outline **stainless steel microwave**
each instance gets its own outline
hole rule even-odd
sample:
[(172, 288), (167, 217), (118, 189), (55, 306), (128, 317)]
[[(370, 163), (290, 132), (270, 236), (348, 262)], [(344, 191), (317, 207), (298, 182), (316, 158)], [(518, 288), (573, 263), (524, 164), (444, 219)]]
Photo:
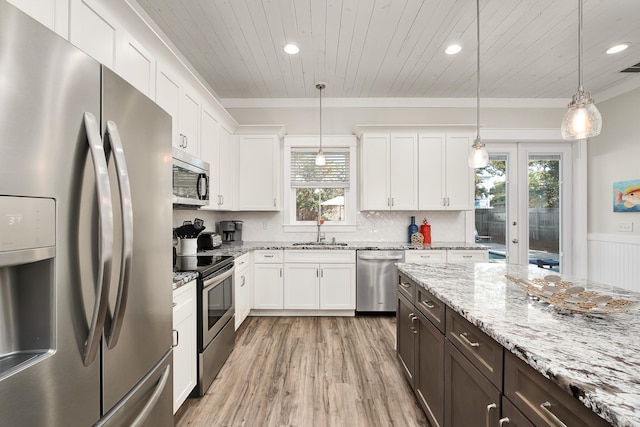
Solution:
[(173, 205), (180, 205), (203, 206), (208, 204), (209, 196), (209, 186), (210, 164), (183, 151), (173, 147)]

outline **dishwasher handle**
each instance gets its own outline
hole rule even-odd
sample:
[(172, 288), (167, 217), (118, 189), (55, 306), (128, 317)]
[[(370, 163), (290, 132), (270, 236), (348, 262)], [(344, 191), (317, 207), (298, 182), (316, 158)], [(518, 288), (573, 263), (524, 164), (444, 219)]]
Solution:
[(378, 257), (370, 256), (366, 256), (360, 255), (359, 254), (358, 259), (365, 260), (380, 260), (384, 261), (397, 260), (402, 260), (403, 256), (402, 255), (392, 256), (376, 256)]

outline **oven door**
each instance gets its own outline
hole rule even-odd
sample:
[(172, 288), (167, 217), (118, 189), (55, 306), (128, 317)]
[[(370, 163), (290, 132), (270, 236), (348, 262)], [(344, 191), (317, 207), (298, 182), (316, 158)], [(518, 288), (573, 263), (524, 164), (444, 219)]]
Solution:
[(200, 349), (201, 352), (209, 344), (225, 325), (234, 316), (234, 298), (233, 293), (235, 268), (233, 267), (219, 275), (209, 278), (203, 278), (201, 316), (202, 322), (201, 326)]

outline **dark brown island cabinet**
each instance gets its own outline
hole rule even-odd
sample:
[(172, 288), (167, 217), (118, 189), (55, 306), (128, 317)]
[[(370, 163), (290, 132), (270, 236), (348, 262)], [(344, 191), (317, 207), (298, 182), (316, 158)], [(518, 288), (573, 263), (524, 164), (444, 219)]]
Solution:
[(520, 427), (543, 426), (595, 426), (610, 426), (607, 422), (559, 387), (529, 366), (414, 281), (401, 273), (398, 277), (397, 294), (397, 356), (418, 401), (432, 426), (436, 427), (499, 426)]

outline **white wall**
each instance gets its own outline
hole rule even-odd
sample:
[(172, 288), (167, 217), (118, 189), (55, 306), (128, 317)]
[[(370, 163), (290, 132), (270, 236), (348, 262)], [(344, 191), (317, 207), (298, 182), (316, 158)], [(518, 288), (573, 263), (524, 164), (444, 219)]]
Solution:
[[(638, 111), (640, 100), (640, 88), (597, 105), (603, 115), (603, 129), (600, 135), (588, 142), (588, 226), (589, 278), (595, 280), (640, 291), (640, 216), (640, 212), (613, 212), (612, 183), (617, 181), (636, 180), (640, 179), (640, 123)], [(621, 222), (633, 224), (633, 232), (620, 232), (616, 229)]]

